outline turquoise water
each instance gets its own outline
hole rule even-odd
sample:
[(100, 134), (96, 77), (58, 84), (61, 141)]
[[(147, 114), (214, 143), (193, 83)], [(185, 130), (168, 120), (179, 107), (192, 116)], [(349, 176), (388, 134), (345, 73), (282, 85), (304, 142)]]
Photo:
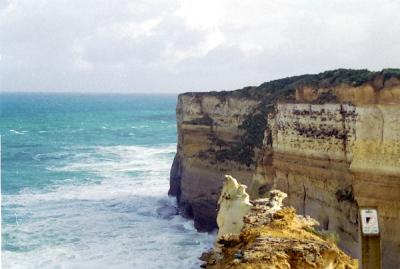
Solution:
[(176, 96), (112, 95), (33, 94), (0, 94), (0, 131), (2, 138), (2, 264), (4, 268), (197, 268), (199, 254), (211, 244), (213, 235), (196, 233), (191, 222), (176, 215), (174, 199), (167, 197), (169, 169), (176, 149), (176, 121), (175, 114)]

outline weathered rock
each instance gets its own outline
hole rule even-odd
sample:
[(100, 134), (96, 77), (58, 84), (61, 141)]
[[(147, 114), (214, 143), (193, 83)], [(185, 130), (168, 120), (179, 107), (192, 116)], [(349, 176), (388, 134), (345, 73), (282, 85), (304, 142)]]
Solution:
[(176, 155), (174, 158), (172, 166), (170, 172), (170, 186), (168, 194), (169, 195), (177, 197), (178, 202), (179, 202), (181, 193), (181, 165), (180, 156)]
[[(276, 268), (305, 269), (309, 268), (344, 269), (358, 269), (358, 262), (349, 257), (336, 247), (334, 243), (318, 235), (313, 227), (319, 223), (311, 219), (296, 215), (293, 208), (282, 208), (282, 200), (286, 197), (285, 193), (275, 190), (271, 194), (269, 199), (262, 199), (255, 201), (243, 220), (245, 224), (238, 235), (224, 234), (218, 237), (216, 247), (212, 250), (202, 255), (202, 260), (206, 262), (201, 267), (210, 269), (231, 268), (241, 269), (260, 268)], [(241, 212), (243, 203), (231, 203), (231, 207), (238, 207), (237, 211)], [(222, 205), (226, 200), (226, 192), (221, 195)], [(233, 189), (225, 184), (223, 189)], [(231, 208), (232, 212), (237, 210)]]
[(249, 196), (245, 190), (247, 186), (239, 184), (233, 176), (226, 175), (224, 185), (222, 189), (220, 197), (218, 201), (219, 208), (217, 218), (217, 223), (219, 228), (217, 238), (227, 234), (240, 234), (241, 230), (244, 225), (243, 218), (246, 213), (250, 210), (251, 204), (249, 200)]
[(179, 96), (177, 108), (178, 128), (178, 145), (176, 170), (171, 177), (171, 194), (177, 195), (181, 211), (194, 219), (196, 227), (202, 230), (210, 230), (216, 227), (217, 202), (223, 183), (223, 176), (228, 172), (247, 186), (251, 199), (263, 198), (272, 189), (280, 189), (289, 195), (285, 203), (294, 207), (299, 213), (312, 216), (320, 222), (321, 228), (336, 232), (340, 238), (339, 246), (353, 256), (360, 258), (360, 237), (358, 213), (359, 206), (378, 206), (383, 263), (383, 268), (395, 268), (400, 262), (400, 210), (400, 70), (386, 70), (374, 73), (363, 70), (337, 70), (316, 75), (307, 75), (279, 80), (231, 92), (187, 93)]

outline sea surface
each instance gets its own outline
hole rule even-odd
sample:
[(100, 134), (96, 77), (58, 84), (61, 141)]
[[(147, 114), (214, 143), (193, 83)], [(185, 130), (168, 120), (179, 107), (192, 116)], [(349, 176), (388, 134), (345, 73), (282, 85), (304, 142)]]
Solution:
[(211, 246), (215, 235), (195, 231), (192, 222), (176, 215), (175, 199), (167, 196), (169, 185), (169, 171), (176, 149), (176, 120), (175, 115), (176, 95), (88, 95), (66, 94), (4, 94), (0, 95), (0, 123), (2, 166), (1, 174), (2, 252), (2, 268), (144, 268), (180, 268), (184, 269), (199, 268), (198, 256)]

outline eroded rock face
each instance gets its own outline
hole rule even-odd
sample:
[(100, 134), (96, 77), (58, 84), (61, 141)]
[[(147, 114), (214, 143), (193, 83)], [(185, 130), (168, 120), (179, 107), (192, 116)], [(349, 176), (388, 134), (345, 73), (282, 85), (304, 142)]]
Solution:
[(313, 76), (304, 76), (289, 78), (231, 92), (191, 93), (179, 95), (177, 108), (178, 128), (178, 146), (177, 157), (171, 172), (171, 194), (177, 195), (181, 213), (194, 219), (196, 227), (201, 230), (210, 230), (217, 227), (217, 201), (222, 188), (223, 176), (228, 173), (247, 186), (250, 199), (264, 198), (271, 189), (280, 189), (289, 195), (285, 203), (294, 207), (300, 214), (309, 215), (318, 220), (321, 228), (335, 232), (340, 236), (339, 246), (352, 256), (360, 258), (360, 236), (358, 214), (358, 206), (377, 206), (381, 228), (381, 239), (383, 263), (383, 268), (393, 268), (400, 263), (400, 213), (400, 76), (394, 71), (385, 71), (374, 73), (363, 71), (338, 70)]
[(380, 213), (380, 224), (383, 228), (382, 241), (385, 268), (390, 268), (399, 262), (392, 251), (400, 252), (400, 217), (400, 167), (397, 163), (400, 157), (400, 151), (397, 149), (400, 141), (400, 104), (361, 104), (357, 105), (333, 104), (289, 104), (277, 104), (275, 114), (270, 118), (272, 134), (273, 165), (267, 166), (260, 164), (259, 169), (273, 169), (273, 176), (262, 177), (262, 181), (288, 193), (289, 198), (287, 204), (292, 205), (303, 214), (309, 214), (318, 220), (325, 229), (336, 231), (340, 238), (340, 247), (356, 257), (360, 257), (360, 237), (358, 214), (358, 206), (377, 206)]
[[(319, 223), (310, 218), (296, 215), (293, 208), (282, 208), (282, 200), (288, 195), (278, 190), (272, 190), (269, 198), (252, 201), (253, 206), (248, 209), (242, 221), (244, 225), (238, 233), (222, 233), (218, 238), (214, 249), (202, 255), (202, 259), (206, 262), (201, 266), (209, 269), (230, 268), (242, 269), (247, 268), (281, 268), (301, 269), (308, 268), (341, 268), (354, 269), (358, 268), (358, 263), (338, 249), (333, 242), (328, 240), (313, 229)], [(242, 203), (229, 204), (237, 210), (242, 213)], [(229, 200), (224, 191), (221, 196), (222, 204)], [(230, 182), (224, 184), (225, 191), (228, 184), (234, 186)], [(220, 209), (218, 215), (222, 214)], [(221, 225), (220, 229), (225, 227)]]
[(249, 180), (240, 182), (249, 185), (254, 170), (246, 165), (240, 164), (234, 161), (219, 161), (209, 155), (213, 155), (227, 145), (240, 142), (242, 131), (238, 131), (241, 124), (261, 101), (247, 99), (242, 96), (228, 96), (224, 98), (216, 96), (189, 94), (179, 95), (177, 107), (178, 135), (178, 150), (171, 172), (169, 193), (177, 197), (181, 213), (185, 216), (194, 218), (196, 229), (203, 231), (209, 231), (217, 227), (216, 219), (217, 215), (217, 203), (222, 187), (224, 175), (229, 171), (233, 171), (232, 176)]

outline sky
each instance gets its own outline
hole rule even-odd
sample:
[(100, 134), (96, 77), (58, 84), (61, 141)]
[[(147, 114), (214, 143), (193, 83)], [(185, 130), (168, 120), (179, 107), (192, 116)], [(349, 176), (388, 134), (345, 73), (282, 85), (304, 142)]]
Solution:
[(71, 0), (0, 0), (0, 90), (15, 92), (28, 91), (47, 92), (162, 93), (173, 93), (191, 91), (232, 90), (250, 85), (257, 85), (269, 80), (308, 73), (315, 73), (338, 68), (348, 68), (378, 70), (389, 67), (400, 67), (400, 1), (396, 0), (252, 0), (248, 1), (222, 0)]

